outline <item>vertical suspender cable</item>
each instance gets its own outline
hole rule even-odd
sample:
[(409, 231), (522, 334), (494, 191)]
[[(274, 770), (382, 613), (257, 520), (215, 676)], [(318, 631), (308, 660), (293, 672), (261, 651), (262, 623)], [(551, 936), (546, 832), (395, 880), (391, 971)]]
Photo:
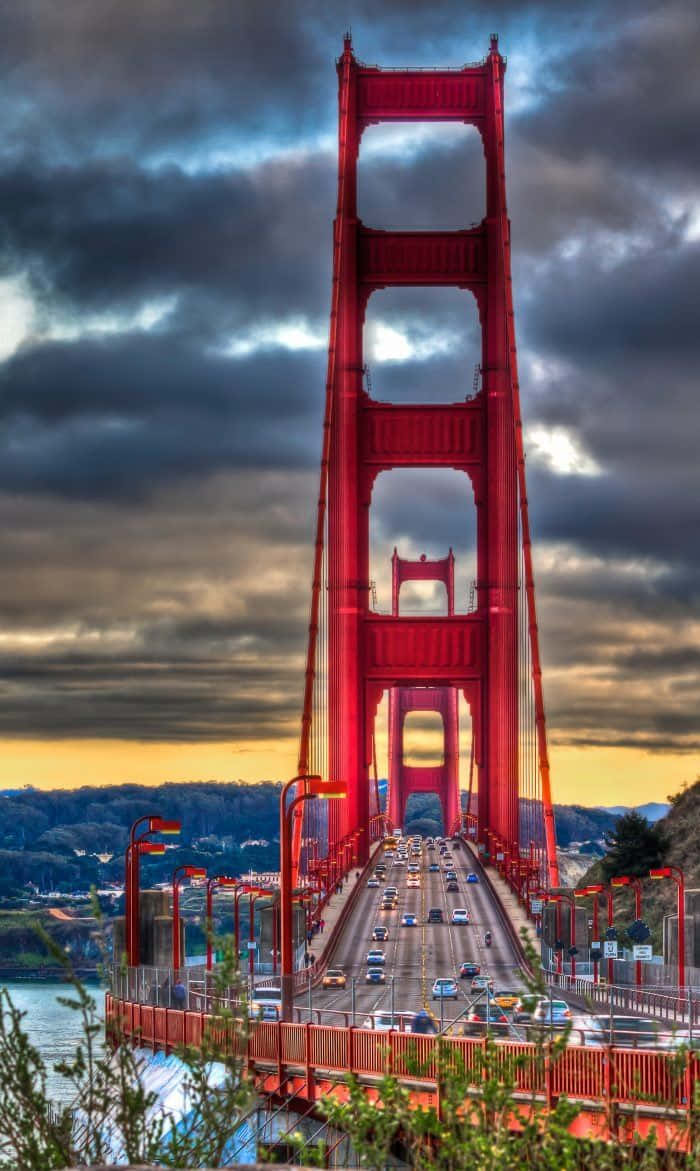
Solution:
[[(320, 610), (323, 590), (323, 556), (324, 552), (329, 468), (335, 380), (338, 318), (342, 256), (342, 224), (344, 212), (344, 189), (343, 176), (339, 174), (338, 202), (333, 234), (333, 278), (323, 430), (319, 488), (316, 517), (310, 617), (309, 622), (300, 738), (298, 760), (298, 773), (303, 776), (309, 772), (313, 715), (313, 702), (316, 676)], [(350, 63), (346, 54), (344, 60), (341, 84), (339, 137), (341, 167), (345, 165), (346, 157)], [(295, 823), (293, 849), (293, 870), (297, 871), (302, 826)]]
[(493, 94), (496, 113), (498, 164), (502, 228), (502, 239), (506, 294), (506, 324), (509, 346), (515, 429), (516, 454), (526, 583), (526, 591), (535, 705), (535, 714), (549, 886), (559, 886), (559, 875), (556, 848), (556, 834), (552, 801), (540, 657), (528, 506), (525, 476), (525, 459), (523, 443), (516, 347), (515, 343), (510, 250), (510, 226), (507, 214), (505, 186), (504, 125), (501, 92), (502, 79), (500, 53), (491, 53)]

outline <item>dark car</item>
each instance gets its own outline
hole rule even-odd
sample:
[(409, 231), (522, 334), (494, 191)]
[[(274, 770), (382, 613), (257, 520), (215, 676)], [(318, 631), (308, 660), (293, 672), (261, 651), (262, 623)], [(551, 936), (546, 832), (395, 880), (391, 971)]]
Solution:
[(429, 923), (443, 923), (443, 913), (441, 908), (430, 908), (428, 912), (427, 921)]
[(501, 1032), (508, 1031), (508, 1020), (502, 1009), (492, 1001), (487, 1004), (478, 1004), (473, 1007), (469, 1014), (465, 1023), (464, 1030), (466, 1034), (483, 1034), (487, 1028)]
[(620, 1016), (615, 1015), (611, 1018), (607, 1015), (590, 1018), (589, 1026), (584, 1031), (585, 1044), (598, 1046), (612, 1043), (620, 1048), (639, 1048), (655, 1050), (671, 1049), (688, 1042), (687, 1033), (675, 1034), (666, 1027), (663, 1031), (658, 1022), (650, 1019)]
[(451, 878), (446, 884), (446, 891), (452, 893), (459, 891), (459, 886), (457, 881)]
[(473, 978), (480, 974), (480, 965), (473, 962), (466, 962), (466, 961), (460, 964), (459, 974), (461, 978)]

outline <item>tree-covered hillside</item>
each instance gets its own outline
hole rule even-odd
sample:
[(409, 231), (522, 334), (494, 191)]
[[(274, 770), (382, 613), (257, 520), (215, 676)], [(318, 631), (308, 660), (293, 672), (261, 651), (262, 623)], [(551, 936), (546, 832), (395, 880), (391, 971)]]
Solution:
[[(140, 815), (155, 814), (182, 820), (182, 834), (166, 840), (170, 848), (164, 857), (145, 858), (142, 863), (145, 882), (168, 878), (176, 864), (194, 859), (213, 873), (239, 874), (247, 870), (277, 869), (279, 850), (278, 808), (279, 786), (271, 783), (248, 785), (240, 783), (197, 782), (149, 787), (135, 785), (44, 791), (29, 789), (0, 796), (0, 897), (22, 894), (28, 882), (44, 890), (71, 891), (121, 877), (129, 827)], [(246, 841), (266, 843), (244, 847)]]
[[(660, 950), (663, 916), (676, 911), (676, 885), (670, 881), (656, 881), (648, 879), (649, 868), (670, 865), (680, 866), (684, 872), (686, 889), (700, 888), (700, 778), (691, 785), (685, 786), (678, 794), (668, 797), (672, 805), (667, 816), (652, 826), (637, 814), (629, 814), (619, 821), (614, 832), (609, 835), (607, 854), (590, 867), (580, 882), (580, 886), (606, 882), (615, 875), (629, 874), (644, 879), (643, 900), (643, 917), (652, 931), (656, 950)], [(615, 892), (615, 914), (621, 923), (630, 923), (634, 917), (632, 895), (623, 890)]]

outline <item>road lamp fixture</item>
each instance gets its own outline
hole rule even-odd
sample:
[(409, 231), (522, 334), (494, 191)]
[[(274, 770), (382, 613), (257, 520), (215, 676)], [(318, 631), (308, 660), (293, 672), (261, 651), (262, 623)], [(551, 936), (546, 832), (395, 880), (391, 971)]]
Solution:
[[(594, 925), (593, 929), (595, 935), (598, 924), (598, 908), (597, 897), (600, 893), (606, 897), (607, 913), (607, 924), (609, 929), (614, 928), (614, 917), (613, 894), (612, 890), (604, 884), (593, 884), (581, 889), (583, 895), (594, 895)], [(607, 978), (609, 984), (614, 984), (614, 960), (611, 956), (607, 958)]]
[[(610, 886), (614, 888), (628, 887), (634, 890), (635, 906), (635, 919), (640, 921), (642, 913), (642, 887), (640, 879), (632, 876), (617, 876), (610, 879)], [(640, 988), (642, 983), (642, 963), (638, 958), (635, 962), (635, 983), (637, 988)]]
[(266, 897), (275, 896), (277, 892), (270, 888), (258, 888), (249, 890), (249, 945), (248, 949), (249, 955), (249, 974), (252, 982), (254, 976), (255, 950), (254, 946), (255, 940), (255, 916), (254, 906), (257, 899), (261, 897)]
[[(562, 901), (567, 901), (569, 908), (569, 925), (570, 947), (569, 955), (570, 961), (570, 976), (575, 979), (576, 969), (576, 913), (575, 892), (557, 891), (549, 893), (548, 899), (555, 902), (557, 909), (557, 931), (558, 941), (560, 940), (561, 924), (561, 916), (560, 907)], [(558, 950), (558, 971), (562, 972), (562, 952)]]
[(236, 878), (224, 875), (217, 875), (208, 879), (206, 889), (206, 935), (207, 939), (206, 948), (206, 970), (211, 972), (213, 965), (213, 949), (212, 945), (213, 931), (213, 893), (215, 889), (224, 888), (235, 888), (239, 882)]
[(175, 868), (172, 878), (173, 898), (172, 925), (172, 957), (173, 979), (176, 979), (182, 960), (181, 954), (179, 892), (181, 880), (188, 878), (206, 878), (206, 870), (189, 865), (182, 865)]
[(140, 960), (140, 909), (139, 904), (140, 888), (140, 855), (161, 855), (165, 853), (165, 845), (161, 843), (154, 843), (147, 840), (151, 834), (179, 834), (181, 830), (181, 821), (165, 819), (157, 815), (147, 815), (137, 819), (130, 828), (129, 841), (125, 855), (125, 930), (128, 967), (138, 967)]
[[(297, 775), (283, 786), (280, 796), (280, 843), (281, 865), (280, 881), (281, 971), (281, 1016), (283, 1020), (291, 1019), (293, 1007), (293, 980), (294, 966), (293, 935), (291, 819), (296, 807), (306, 800), (324, 798), (341, 798), (347, 796), (347, 786), (341, 782), (324, 783), (320, 775)], [(287, 796), (294, 785), (303, 785), (303, 790), (287, 805)]]
[(656, 880), (670, 877), (677, 885), (677, 908), (678, 930), (677, 942), (678, 946), (678, 985), (680, 994), (685, 986), (685, 890), (684, 873), (681, 867), (672, 865), (661, 868), (649, 870), (649, 877)]
[[(593, 942), (598, 942), (599, 938), (599, 913), (598, 894), (602, 887), (595, 886), (574, 890), (574, 898), (581, 898), (593, 895), (593, 924), (592, 928), (593, 936)], [(599, 960), (593, 959), (593, 981), (596, 986), (599, 982)]]

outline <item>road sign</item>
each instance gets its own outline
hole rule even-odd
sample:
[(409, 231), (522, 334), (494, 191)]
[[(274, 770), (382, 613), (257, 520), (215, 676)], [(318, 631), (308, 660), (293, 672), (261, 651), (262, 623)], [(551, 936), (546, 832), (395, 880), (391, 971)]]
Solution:
[(541, 914), (543, 905), (542, 900), (534, 898), (530, 902), (531, 912), (534, 914)]
[(496, 855), (496, 861), (503, 861), (504, 859), (504, 853), (499, 851)]
[(648, 944), (636, 944), (633, 948), (633, 956), (635, 960), (651, 960), (653, 952), (652, 945)]
[(600, 941), (592, 941), (590, 946), (592, 950), (596, 950), (600, 951), (601, 947)]
[(617, 929), (614, 927), (608, 927), (606, 931), (606, 940), (613, 941), (617, 941)]
[(257, 950), (258, 946), (258, 942), (256, 941), (248, 941), (247, 944), (248, 950)]
[(617, 940), (606, 940), (604, 942), (604, 951), (603, 953), (605, 958), (616, 959), (618, 952), (618, 947)]
[(634, 943), (638, 944), (642, 944), (649, 940), (651, 933), (646, 923), (642, 919), (637, 919), (632, 923), (628, 929), (628, 934)]
[(468, 829), (468, 833), (470, 837), (475, 837), (477, 832), (477, 828), (474, 826), (470, 826)]

